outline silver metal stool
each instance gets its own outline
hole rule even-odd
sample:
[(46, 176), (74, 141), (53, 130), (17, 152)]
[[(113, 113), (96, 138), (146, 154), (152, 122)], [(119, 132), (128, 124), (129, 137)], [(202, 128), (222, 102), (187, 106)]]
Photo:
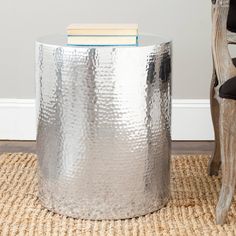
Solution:
[(170, 140), (171, 96), (171, 42), (155, 36), (141, 35), (138, 46), (84, 47), (72, 47), (66, 45), (66, 38), (62, 36), (50, 36), (40, 39), (36, 44), (36, 67), (38, 123), (37, 138), (37, 151), (39, 163), (39, 197), (43, 205), (53, 211), (69, 216), (87, 219), (119, 219), (135, 217), (149, 213), (159, 209), (167, 203), (169, 195)]

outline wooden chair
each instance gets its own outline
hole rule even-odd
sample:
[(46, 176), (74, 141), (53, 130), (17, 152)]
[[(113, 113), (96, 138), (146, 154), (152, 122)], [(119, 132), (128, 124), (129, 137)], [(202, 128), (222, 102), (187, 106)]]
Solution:
[(211, 92), (210, 96), (211, 100), (211, 110), (215, 136), (215, 150), (209, 164), (209, 175), (217, 175), (219, 170), (220, 164), (222, 164), (222, 185), (218, 203), (216, 209), (216, 220), (217, 224), (224, 224), (227, 213), (234, 195), (236, 180), (236, 66), (236, 59), (231, 59), (228, 47), (228, 43), (236, 43), (236, 0), (212, 0), (212, 20), (213, 24), (212, 37), (212, 47), (214, 67), (211, 88)]

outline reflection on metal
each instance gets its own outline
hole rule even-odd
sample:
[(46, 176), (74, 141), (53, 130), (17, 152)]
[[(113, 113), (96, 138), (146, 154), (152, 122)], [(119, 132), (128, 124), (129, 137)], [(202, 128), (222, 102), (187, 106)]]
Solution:
[(63, 40), (58, 35), (40, 40), (36, 44), (36, 68), (38, 121), (37, 144), (37, 152), (39, 160), (39, 197), (43, 205), (56, 212), (69, 216), (90, 219), (118, 219), (134, 217), (154, 211), (162, 207), (167, 203), (169, 195), (170, 130), (171, 107), (171, 43), (152, 36), (146, 36), (140, 37), (139, 47), (70, 47), (63, 44)]

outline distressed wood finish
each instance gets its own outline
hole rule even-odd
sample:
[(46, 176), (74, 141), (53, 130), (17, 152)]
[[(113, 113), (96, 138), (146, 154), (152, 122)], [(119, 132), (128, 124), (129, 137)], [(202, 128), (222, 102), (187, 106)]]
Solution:
[(228, 43), (232, 44), (236, 44), (236, 34), (228, 31), (227, 33)]
[(236, 69), (233, 64), (228, 48), (227, 28), (226, 27), (227, 23), (227, 19), (229, 8), (229, 0), (217, 0), (215, 4), (213, 4), (212, 17), (213, 24), (212, 35), (212, 48), (214, 63), (218, 80), (218, 84), (216, 88), (216, 95), (218, 98), (219, 89), (221, 85), (229, 79), (235, 76), (236, 74)]
[(236, 121), (235, 123), (236, 117), (236, 101), (228, 99), (222, 99), (220, 106), (220, 135), (221, 149), (222, 171), (222, 185), (219, 199), (216, 210), (216, 220), (218, 224), (223, 224), (225, 220), (228, 211), (234, 194), (236, 179)]
[(218, 173), (220, 166), (221, 162), (220, 153), (220, 146), (219, 127), (219, 104), (215, 96), (215, 85), (217, 82), (217, 78), (215, 68), (213, 68), (213, 72), (211, 84), (210, 93), (210, 94), (211, 113), (213, 125), (215, 137), (215, 143), (214, 150), (211, 157), (208, 168), (209, 175), (218, 175)]
[[(209, 164), (209, 172), (211, 175), (218, 174), (218, 170), (220, 165), (220, 160), (222, 163), (222, 185), (218, 204), (216, 210), (216, 220), (217, 224), (223, 224), (224, 222), (233, 197), (236, 179), (236, 133), (236, 100), (225, 99), (219, 98), (219, 88), (229, 79), (236, 76), (236, 69), (232, 61), (228, 48), (228, 43), (235, 42), (236, 37), (231, 33), (227, 33), (227, 20), (230, 0), (217, 0), (213, 1), (212, 14), (213, 29), (212, 32), (212, 49), (214, 65), (216, 75), (213, 74), (211, 89), (211, 102), (212, 120), (213, 120), (216, 142), (214, 154)], [(213, 81), (217, 79), (217, 86), (214, 86)], [(217, 106), (216, 100), (218, 102)]]

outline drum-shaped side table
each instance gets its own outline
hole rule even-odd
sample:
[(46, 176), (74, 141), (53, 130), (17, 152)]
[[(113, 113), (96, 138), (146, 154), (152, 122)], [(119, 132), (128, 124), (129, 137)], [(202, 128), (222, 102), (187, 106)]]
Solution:
[(36, 52), (37, 124), (37, 152), (39, 163), (38, 169), (39, 181), (39, 197), (43, 205), (55, 212), (69, 216), (87, 219), (120, 219), (134, 217), (152, 212), (161, 208), (167, 203), (169, 195), (170, 140), (171, 96), (171, 43), (158, 37), (140, 35), (139, 46), (79, 47), (67, 46), (65, 36), (50, 36), (40, 39), (36, 44)]

